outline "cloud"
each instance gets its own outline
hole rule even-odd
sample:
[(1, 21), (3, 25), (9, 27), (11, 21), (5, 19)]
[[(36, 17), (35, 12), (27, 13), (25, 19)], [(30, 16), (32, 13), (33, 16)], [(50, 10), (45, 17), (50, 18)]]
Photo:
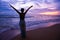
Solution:
[[(12, 13), (16, 13), (11, 9), (11, 7), (9, 6), (8, 2), (5, 2), (5, 1), (0, 1), (0, 15), (13, 15)], [(14, 15), (15, 15), (15, 14)]]
[(54, 0), (54, 2), (60, 2), (60, 0)]
[[(10, 3), (17, 9), (20, 9), (21, 7), (25, 8), (31, 6), (31, 5), (35, 6), (31, 9), (41, 9), (45, 8), (54, 9), (55, 8), (56, 10), (56, 5), (59, 5), (57, 4), (59, 1), (60, 0), (25, 0), (27, 1), (23, 0), (2, 0), (2, 1)], [(56, 3), (54, 2), (58, 2)]]
[[(1, 14), (0, 15), (6, 13), (7, 15), (9, 11), (9, 15), (13, 14), (13, 12), (15, 16), (16, 13), (11, 7), (10, 8), (8, 4), (10, 3), (12, 5), (17, 9), (20, 10), (21, 7), (22, 9), (22, 7), (26, 9), (32, 5), (34, 6), (30, 9), (32, 10), (37, 9), (43, 10), (41, 9), (49, 9), (54, 10), (55, 9), (60, 10), (60, 6), (59, 5), (60, 1), (58, 0), (0, 0), (0, 10)], [(7, 13), (7, 11), (8, 11), (8, 12)]]

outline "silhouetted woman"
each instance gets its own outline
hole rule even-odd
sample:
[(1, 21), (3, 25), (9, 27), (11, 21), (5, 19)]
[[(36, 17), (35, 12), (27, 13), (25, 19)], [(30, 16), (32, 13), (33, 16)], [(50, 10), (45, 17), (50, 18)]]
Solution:
[(28, 10), (32, 7), (34, 6), (30, 6), (24, 13), (24, 8), (21, 8), (21, 12), (20, 12), (11, 5), (10, 5), (19, 15), (20, 19), (19, 26), (20, 24), (21, 34), (22, 38), (25, 38), (26, 36), (26, 30), (25, 19), (24, 21), (25, 17), (25, 16)]
[(10, 5), (19, 15), (20, 16), (20, 20), (24, 20), (25, 18), (25, 16), (28, 10), (32, 7), (34, 6), (30, 6), (24, 13), (24, 8), (21, 8), (21, 12), (20, 12), (11, 5)]

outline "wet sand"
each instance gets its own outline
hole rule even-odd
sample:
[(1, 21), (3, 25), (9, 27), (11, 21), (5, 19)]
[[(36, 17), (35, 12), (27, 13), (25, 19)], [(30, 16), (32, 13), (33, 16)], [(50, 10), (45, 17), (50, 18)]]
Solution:
[(46, 27), (42, 28), (40, 28), (35, 30), (27, 31), (26, 33), (27, 37), (24, 39), (21, 38), (19, 30), (9, 30), (5, 32), (4, 31), (1, 35), (0, 33), (0, 40), (59, 40), (60, 38), (60, 24), (56, 24), (49, 27), (44, 28)]

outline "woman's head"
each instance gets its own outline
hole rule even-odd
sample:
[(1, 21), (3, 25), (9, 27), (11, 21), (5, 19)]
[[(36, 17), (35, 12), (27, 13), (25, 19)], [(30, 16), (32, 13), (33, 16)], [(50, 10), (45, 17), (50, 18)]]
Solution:
[(21, 8), (21, 12), (24, 12), (24, 8)]

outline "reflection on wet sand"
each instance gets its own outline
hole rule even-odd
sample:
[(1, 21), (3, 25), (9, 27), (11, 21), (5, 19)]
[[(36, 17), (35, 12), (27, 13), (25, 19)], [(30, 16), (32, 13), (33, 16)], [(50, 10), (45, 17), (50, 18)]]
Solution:
[(19, 24), (20, 26), (21, 33), (21, 37), (24, 38), (26, 37), (26, 25), (25, 20), (20, 20)]
[[(59, 40), (60, 38), (60, 24), (56, 24), (49, 27), (45, 28), (40, 28), (35, 30), (29, 31), (27, 33), (27, 38), (24, 40)], [(21, 40), (21, 37), (18, 37), (21, 35), (17, 35), (16, 37), (11, 40)]]

